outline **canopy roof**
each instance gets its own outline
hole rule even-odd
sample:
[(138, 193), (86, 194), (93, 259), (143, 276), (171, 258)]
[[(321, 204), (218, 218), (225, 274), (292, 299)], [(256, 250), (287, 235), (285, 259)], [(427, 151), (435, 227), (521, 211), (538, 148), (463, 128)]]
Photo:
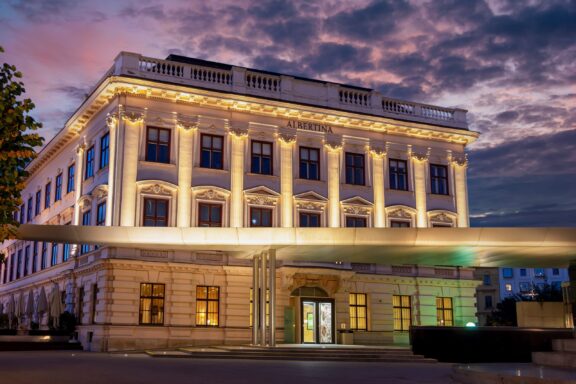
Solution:
[(572, 260), (576, 261), (576, 228), (219, 228), (129, 227), (37, 225), (28, 224), (20, 226), (17, 235), (18, 239), (56, 242), (61, 243), (96, 244), (118, 247), (160, 250), (221, 251), (242, 258), (249, 258), (258, 252), (274, 249), (278, 259), (323, 262), (351, 262), (401, 265), (405, 264), (489, 267), (514, 266), (537, 267), (566, 267)]

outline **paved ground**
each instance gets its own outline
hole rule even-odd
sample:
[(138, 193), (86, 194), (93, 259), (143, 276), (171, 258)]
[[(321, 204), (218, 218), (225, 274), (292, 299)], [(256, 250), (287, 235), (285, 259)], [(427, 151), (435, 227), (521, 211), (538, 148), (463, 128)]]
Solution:
[(152, 358), (142, 355), (102, 354), (78, 352), (52, 351), (40, 352), (0, 352), (0, 384), (113, 384), (117, 383), (128, 384), (176, 384), (183, 383), (190, 384), (251, 383), (292, 384), (319, 383), (342, 384), (361, 383), (396, 384), (415, 383), (430, 384), (434, 383), (443, 384), (454, 383), (450, 378), (452, 364), (406, 363), (349, 363), (277, 361), (209, 360), (162, 358)]

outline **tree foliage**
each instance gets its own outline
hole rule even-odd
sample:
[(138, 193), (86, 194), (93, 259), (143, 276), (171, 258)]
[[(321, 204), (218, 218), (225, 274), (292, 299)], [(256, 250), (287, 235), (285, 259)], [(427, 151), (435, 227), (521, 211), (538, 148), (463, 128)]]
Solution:
[[(27, 175), (25, 168), (28, 163), (37, 156), (34, 147), (42, 145), (43, 139), (39, 134), (31, 132), (41, 128), (41, 124), (28, 114), (36, 107), (31, 100), (23, 97), (25, 90), (23, 82), (21, 81), (22, 75), (14, 65), (3, 63), (0, 69), (0, 243), (15, 235), (18, 224), (14, 219), (14, 214), (22, 202), (20, 194), (24, 188)], [(5, 52), (0, 46), (0, 53)]]

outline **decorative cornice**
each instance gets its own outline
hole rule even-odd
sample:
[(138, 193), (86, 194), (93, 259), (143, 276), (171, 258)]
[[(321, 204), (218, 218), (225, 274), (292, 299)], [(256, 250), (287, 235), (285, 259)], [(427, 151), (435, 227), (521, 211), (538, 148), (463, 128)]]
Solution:
[(383, 159), (387, 156), (387, 152), (386, 149), (374, 147), (370, 149), (370, 153), (374, 159)]
[(405, 209), (399, 208), (394, 210), (393, 210), (388, 213), (387, 216), (391, 218), (397, 218), (408, 219), (412, 219), (412, 215), (407, 211)]
[(327, 150), (333, 152), (338, 152), (343, 149), (342, 143), (338, 142), (326, 142), (324, 145)]
[(288, 144), (292, 144), (296, 142), (296, 135), (291, 133), (290, 133), (283, 132), (278, 134), (278, 139), (283, 143)]
[(199, 118), (196, 114), (196, 116), (178, 116), (177, 114), (176, 119), (176, 126), (180, 129), (187, 131), (197, 130), (198, 128), (199, 122)]
[(198, 192), (195, 196), (196, 199), (207, 200), (224, 201), (226, 200), (226, 196), (222, 193), (220, 193), (212, 189), (206, 189), (208, 190), (203, 190)]
[(410, 156), (415, 160), (422, 162), (428, 161), (429, 158), (431, 153), (431, 148), (428, 148), (426, 152), (425, 153), (421, 153), (410, 151)]

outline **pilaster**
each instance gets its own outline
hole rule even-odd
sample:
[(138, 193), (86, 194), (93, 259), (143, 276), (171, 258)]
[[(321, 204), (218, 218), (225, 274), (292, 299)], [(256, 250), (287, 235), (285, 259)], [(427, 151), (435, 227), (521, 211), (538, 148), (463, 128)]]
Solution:
[(280, 172), (281, 188), (281, 226), (287, 228), (293, 227), (293, 145), (296, 139), (295, 135), (283, 134), (279, 135), (280, 149), (280, 156), (281, 168)]
[(372, 172), (374, 200), (374, 227), (378, 227), (381, 228), (386, 226), (385, 203), (385, 168), (386, 150), (381, 148), (372, 148), (370, 152), (372, 159)]
[(82, 143), (78, 145), (76, 149), (75, 172), (74, 186), (75, 190), (75, 200), (73, 220), (73, 225), (80, 225), (80, 200), (82, 196), (82, 187), (84, 176), (84, 154), (86, 145), (83, 141)]
[(244, 162), (244, 149), (248, 134), (247, 126), (245, 124), (234, 122), (230, 128), (231, 140), (231, 158), (230, 169), (231, 183), (230, 212), (230, 227), (243, 227), (243, 208)]
[(426, 153), (421, 153), (413, 152), (411, 146), (409, 146), (409, 154), (413, 165), (414, 183), (415, 203), (417, 212), (416, 223), (417, 227), (424, 228), (428, 226), (427, 219), (427, 201), (426, 180), (426, 176), (429, 156), (430, 154), (430, 149), (429, 147)]
[(114, 200), (116, 184), (115, 181), (117, 163), (116, 162), (117, 157), (116, 154), (117, 135), (118, 125), (118, 116), (114, 114), (107, 116), (106, 122), (109, 129), (109, 153), (108, 176), (108, 191), (106, 203), (106, 214), (105, 225), (109, 226), (113, 225)]
[(467, 190), (467, 171), (468, 161), (466, 156), (459, 158), (451, 158), (451, 164), (454, 171), (454, 192), (456, 201), (457, 219), (457, 227), (469, 227), (468, 195)]
[(329, 202), (328, 211), (328, 219), (329, 227), (340, 227), (340, 156), (342, 151), (342, 147), (341, 143), (326, 143), (325, 147), (327, 151), (327, 164), (328, 172), (327, 170), (328, 198)]
[(191, 223), (191, 188), (192, 184), (193, 152), (193, 137), (197, 129), (198, 125), (197, 117), (191, 120), (180, 118), (175, 114), (175, 118), (176, 130), (179, 136), (178, 158), (177, 162), (178, 170), (178, 201), (177, 218), (176, 223), (177, 227), (190, 227)]

